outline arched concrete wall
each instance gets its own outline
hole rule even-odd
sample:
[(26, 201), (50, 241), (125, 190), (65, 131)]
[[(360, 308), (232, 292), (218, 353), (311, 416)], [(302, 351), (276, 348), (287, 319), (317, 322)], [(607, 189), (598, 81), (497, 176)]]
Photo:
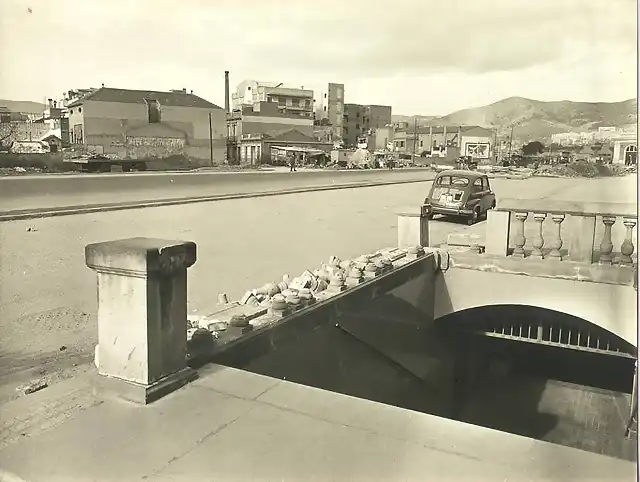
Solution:
[(435, 291), (434, 320), (455, 312), (478, 307), (497, 305), (525, 305), (543, 308), (579, 317), (612, 333), (623, 339), (637, 348), (637, 291), (631, 286), (598, 283), (500, 273), (493, 273), (476, 270), (453, 268), (437, 277)]

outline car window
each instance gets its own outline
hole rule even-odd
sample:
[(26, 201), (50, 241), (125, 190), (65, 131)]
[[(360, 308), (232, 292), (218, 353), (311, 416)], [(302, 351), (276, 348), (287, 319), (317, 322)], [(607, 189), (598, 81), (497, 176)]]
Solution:
[(485, 177), (481, 179), (483, 180), (483, 186), (484, 190), (490, 190), (489, 181), (490, 180), (486, 177)]
[(469, 184), (469, 180), (467, 178), (456, 176), (442, 176), (437, 180), (437, 185), (442, 186), (466, 186)]
[(473, 189), (474, 192), (481, 192), (483, 189), (482, 180), (483, 179), (479, 178), (474, 182), (472, 190)]

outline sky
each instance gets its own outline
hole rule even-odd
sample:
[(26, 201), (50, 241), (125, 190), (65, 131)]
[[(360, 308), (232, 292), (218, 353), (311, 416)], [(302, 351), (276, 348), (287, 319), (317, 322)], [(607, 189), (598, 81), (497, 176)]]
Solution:
[(43, 101), (46, 97), (59, 98), (66, 90), (101, 86), (153, 90), (185, 88), (218, 105), (224, 105), (224, 71), (229, 69), (232, 90), (242, 80), (251, 79), (313, 89), (318, 98), (329, 82), (345, 83), (345, 102), (392, 105), (394, 114), (444, 115), (460, 109), (485, 105), (513, 95), (546, 101), (561, 100), (614, 102), (637, 96), (637, 19), (636, 0), (325, 0), (321, 2), (305, 0), (109, 0), (0, 0), (0, 99)]

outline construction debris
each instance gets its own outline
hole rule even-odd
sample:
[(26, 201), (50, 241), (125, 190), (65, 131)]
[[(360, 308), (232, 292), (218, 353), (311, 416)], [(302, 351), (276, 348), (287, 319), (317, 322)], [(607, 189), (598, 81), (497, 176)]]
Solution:
[(284, 274), (281, 281), (268, 282), (260, 287), (246, 291), (240, 300), (233, 302), (222, 292), (218, 297), (218, 304), (208, 315), (189, 315), (187, 335), (188, 351), (191, 356), (205, 352), (218, 340), (232, 340), (257, 328), (269, 325), (284, 317), (291, 315), (306, 308), (389, 272), (394, 269), (394, 262), (404, 263), (425, 255), (424, 249), (418, 246), (405, 249), (391, 248), (345, 260), (332, 256), (316, 269), (303, 271), (298, 277)]

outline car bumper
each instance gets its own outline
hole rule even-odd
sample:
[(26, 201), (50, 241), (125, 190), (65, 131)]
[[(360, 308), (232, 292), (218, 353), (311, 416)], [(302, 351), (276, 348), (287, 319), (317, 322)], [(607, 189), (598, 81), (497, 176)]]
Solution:
[(465, 208), (459, 208), (439, 206), (430, 205), (430, 214), (437, 214), (459, 216), (470, 216), (473, 214), (473, 210)]

